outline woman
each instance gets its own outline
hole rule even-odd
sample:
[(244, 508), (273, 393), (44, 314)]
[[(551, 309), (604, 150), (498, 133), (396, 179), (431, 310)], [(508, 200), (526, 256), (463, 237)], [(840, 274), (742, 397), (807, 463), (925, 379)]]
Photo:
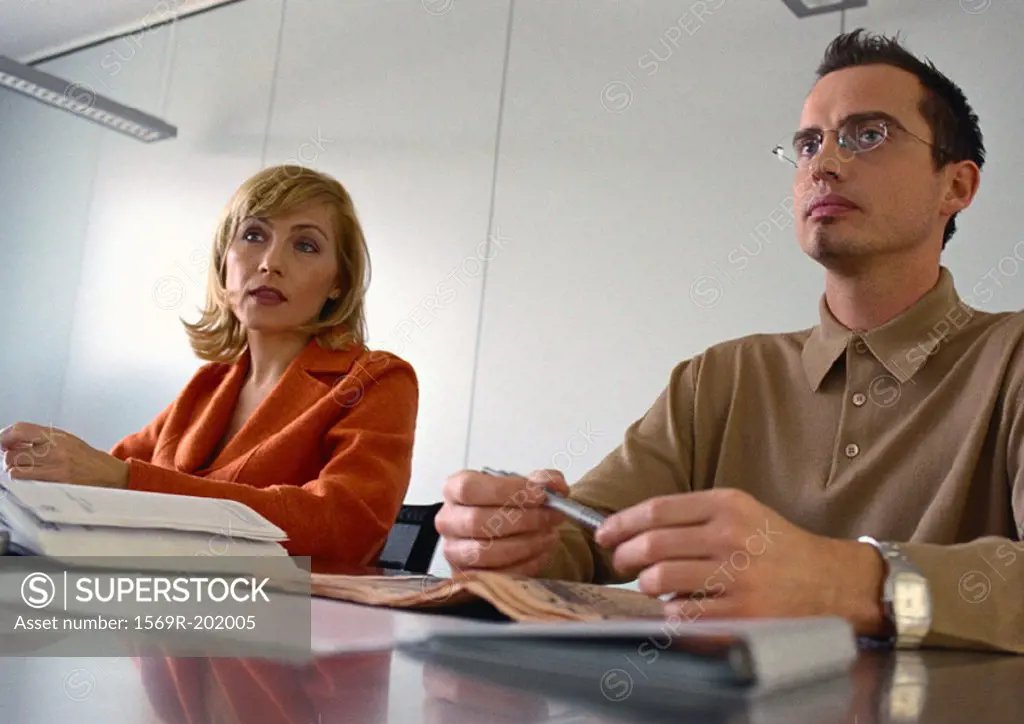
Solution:
[(348, 192), (334, 179), (303, 167), (281, 166), (260, 171), (240, 187), (226, 209), (214, 239), (205, 308), (196, 324), (184, 323), (194, 352), (206, 361), (175, 400), (141, 431), (124, 438), (107, 454), (62, 431), (20, 422), (0, 432), (5, 471), (17, 478), (231, 499), (248, 505), (287, 532), (289, 554), (358, 565), (373, 564), (398, 513), (409, 484), (418, 398), (417, 380), (411, 365), (394, 355), (365, 348), (364, 298), (369, 259), (362, 230)]

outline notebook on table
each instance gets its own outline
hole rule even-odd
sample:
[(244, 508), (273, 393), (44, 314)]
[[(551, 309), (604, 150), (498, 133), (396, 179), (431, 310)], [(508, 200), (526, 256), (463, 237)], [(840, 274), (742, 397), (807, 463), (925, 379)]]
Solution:
[(414, 628), (399, 644), (407, 653), (479, 667), (518, 670), (522, 676), (565, 677), (583, 686), (606, 687), (611, 693), (641, 685), (647, 692), (686, 690), (755, 696), (842, 675), (857, 657), (856, 639), (850, 624), (840, 617), (812, 617), (793, 619), (665, 619), (662, 602), (634, 590), (481, 571), (457, 574), (448, 579), (426, 576), (377, 577), (312, 574), (312, 594), (367, 605), (430, 613), (472, 616), (463, 626)]

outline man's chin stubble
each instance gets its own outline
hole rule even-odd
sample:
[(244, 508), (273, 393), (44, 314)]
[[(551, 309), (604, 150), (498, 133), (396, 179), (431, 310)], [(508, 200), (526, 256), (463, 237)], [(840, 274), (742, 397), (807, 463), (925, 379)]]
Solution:
[(808, 256), (822, 264), (856, 255), (856, 250), (850, 240), (842, 238), (832, 229), (828, 228), (832, 224), (832, 220), (824, 220), (814, 230), (807, 251)]

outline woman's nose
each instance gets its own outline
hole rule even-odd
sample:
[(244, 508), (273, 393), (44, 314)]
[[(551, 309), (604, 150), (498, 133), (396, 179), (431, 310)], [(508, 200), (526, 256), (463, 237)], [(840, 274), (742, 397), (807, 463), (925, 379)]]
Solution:
[(264, 273), (281, 275), (283, 263), (283, 246), (275, 242), (266, 245), (262, 256), (260, 260), (259, 270)]

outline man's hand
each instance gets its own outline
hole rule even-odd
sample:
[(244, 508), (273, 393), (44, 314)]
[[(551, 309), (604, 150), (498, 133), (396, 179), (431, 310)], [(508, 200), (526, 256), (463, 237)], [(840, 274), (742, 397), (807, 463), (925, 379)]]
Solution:
[(0, 430), (0, 450), (3, 454), (3, 470), (13, 479), (23, 479), (117, 488), (127, 488), (128, 476), (128, 464), (104, 452), (93, 448), (80, 439), (61, 430), (20, 422)]
[(443, 489), (444, 502), (435, 519), (435, 527), (443, 539), (444, 555), (454, 570), (484, 569), (532, 576), (538, 573), (558, 543), (556, 528), (564, 518), (562, 514), (543, 506), (546, 487), (563, 495), (568, 494), (568, 485), (557, 470), (543, 470), (532, 472), (526, 477), (498, 477), (466, 469), (448, 478)]
[(717, 489), (653, 498), (610, 516), (595, 534), (598, 545), (614, 550), (613, 565), (623, 576), (637, 576), (640, 589), (651, 596), (678, 594), (665, 607), (666, 616), (696, 618), (790, 617), (838, 614), (851, 622), (860, 635), (877, 635), (885, 632), (881, 598), (885, 566), (877, 551), (866, 544), (817, 536), (795, 526), (745, 492), (733, 489)]

